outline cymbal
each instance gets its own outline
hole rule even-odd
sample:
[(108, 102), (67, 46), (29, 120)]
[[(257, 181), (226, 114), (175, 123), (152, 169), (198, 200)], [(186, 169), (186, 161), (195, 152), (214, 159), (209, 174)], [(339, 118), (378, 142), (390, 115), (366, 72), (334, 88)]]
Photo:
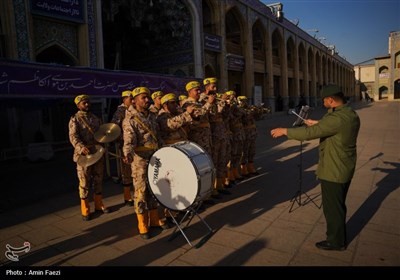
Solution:
[(111, 142), (115, 140), (119, 137), (121, 133), (121, 129), (117, 124), (111, 123), (108, 123), (101, 125), (97, 131), (95, 132), (94, 137), (98, 143), (107, 143)]
[(99, 161), (104, 154), (105, 152), (105, 148), (100, 145), (94, 145), (96, 146), (91, 149), (91, 154), (89, 154), (85, 156), (83, 155), (79, 156), (77, 163), (82, 166), (84, 167), (88, 167), (94, 164)]

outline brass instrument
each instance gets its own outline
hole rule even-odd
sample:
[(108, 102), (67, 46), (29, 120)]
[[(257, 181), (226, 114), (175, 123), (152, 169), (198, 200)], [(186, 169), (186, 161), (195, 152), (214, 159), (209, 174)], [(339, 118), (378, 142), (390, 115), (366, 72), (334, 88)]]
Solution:
[(270, 107), (265, 107), (263, 103), (260, 105), (253, 105), (249, 106), (249, 110), (253, 113), (256, 120), (259, 120), (263, 118), (264, 116), (265, 115), (271, 113), (271, 111), (272, 111)]
[(95, 146), (91, 148), (91, 153), (87, 155), (80, 155), (77, 162), (80, 166), (87, 167), (88, 167), (94, 164), (100, 160), (101, 159), (105, 152), (105, 148), (100, 145), (95, 145)]

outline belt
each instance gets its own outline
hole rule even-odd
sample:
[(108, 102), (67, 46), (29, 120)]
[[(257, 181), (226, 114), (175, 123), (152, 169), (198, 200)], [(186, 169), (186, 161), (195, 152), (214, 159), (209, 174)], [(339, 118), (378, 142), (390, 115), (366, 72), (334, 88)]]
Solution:
[(235, 128), (242, 128), (243, 127), (242, 123), (238, 123), (232, 126)]

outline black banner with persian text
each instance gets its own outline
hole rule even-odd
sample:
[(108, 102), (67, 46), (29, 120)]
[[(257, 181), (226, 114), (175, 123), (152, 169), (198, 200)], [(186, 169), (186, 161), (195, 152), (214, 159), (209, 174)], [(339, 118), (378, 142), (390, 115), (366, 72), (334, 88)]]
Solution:
[(76, 22), (84, 22), (84, 9), (85, 5), (83, 0), (31, 0), (31, 13), (56, 18)]
[(205, 49), (217, 52), (221, 52), (222, 50), (222, 38), (221, 36), (204, 33), (204, 47)]
[(34, 98), (49, 97), (71, 97), (80, 94), (86, 94), (99, 97), (119, 97), (122, 91), (127, 90), (131, 90), (139, 86), (144, 86), (149, 88), (152, 92), (160, 90), (177, 94), (186, 94), (185, 86), (189, 81), (198, 79), (171, 76), (140, 72), (121, 71), (97, 69), (81, 67), (73, 67), (35, 63), (29, 63), (16, 61), (0, 60), (0, 98), (11, 98), (30, 97)]

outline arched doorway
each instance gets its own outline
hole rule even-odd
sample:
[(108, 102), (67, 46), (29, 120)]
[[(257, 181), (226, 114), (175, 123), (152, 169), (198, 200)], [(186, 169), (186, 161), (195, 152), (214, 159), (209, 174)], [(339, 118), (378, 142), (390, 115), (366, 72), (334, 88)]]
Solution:
[(394, 99), (399, 99), (400, 97), (400, 79), (399, 79), (395, 81), (394, 82)]
[(76, 60), (58, 45), (54, 45), (45, 49), (36, 55), (36, 60), (37, 62), (54, 64), (60, 64), (64, 65), (75, 66), (76, 64)]
[(385, 86), (383, 86), (379, 88), (379, 100), (386, 99), (388, 99), (388, 88)]

